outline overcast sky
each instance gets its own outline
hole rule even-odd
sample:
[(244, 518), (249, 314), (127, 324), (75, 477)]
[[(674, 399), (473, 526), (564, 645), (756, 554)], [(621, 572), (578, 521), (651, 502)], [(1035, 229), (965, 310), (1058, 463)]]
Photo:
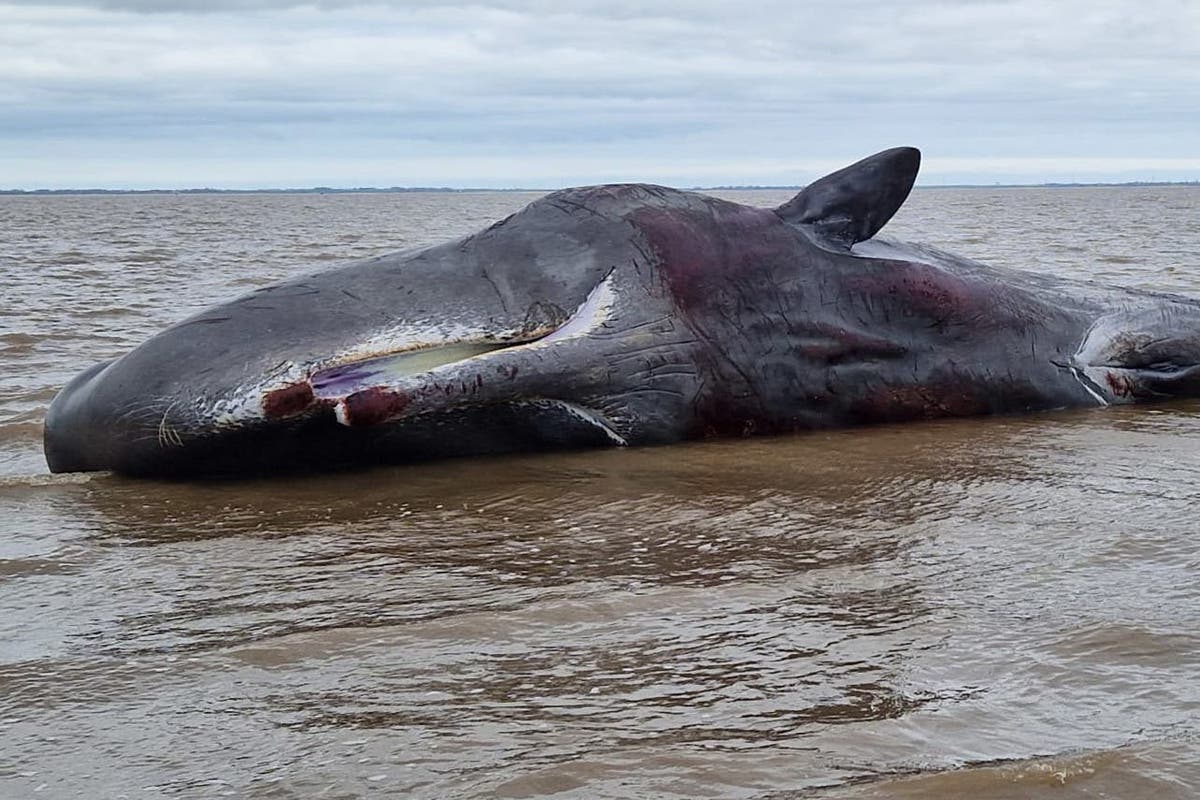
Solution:
[(54, 3), (0, 1), (0, 188), (119, 187), (269, 187), (430, 185), (545, 188), (617, 180), (644, 180), (676, 185), (797, 184), (883, 147), (917, 145), (925, 152), (924, 183), (1200, 179), (1200, 0), (757, 0), (730, 3), (701, 0), (484, 0), (474, 3), (248, 0), (83, 0)]

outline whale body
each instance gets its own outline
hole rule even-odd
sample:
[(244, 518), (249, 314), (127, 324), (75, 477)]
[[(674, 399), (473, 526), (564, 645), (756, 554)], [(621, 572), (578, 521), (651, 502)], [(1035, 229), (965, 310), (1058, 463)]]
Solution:
[(778, 209), (757, 208), (655, 185), (621, 184), (557, 190), (477, 234), (440, 245), (375, 257), (269, 286), (182, 320), (115, 361), (94, 365), (61, 390), (46, 413), (44, 450), (51, 471), (111, 470), (145, 476), (257, 473), (541, 449), (662, 444), (697, 438), (778, 434), (840, 426), (1114, 404), (1200, 394), (1200, 303), (1189, 298), (992, 267), (934, 249), (876, 236), (909, 195), (921, 158), (914, 148), (892, 148), (813, 182)]

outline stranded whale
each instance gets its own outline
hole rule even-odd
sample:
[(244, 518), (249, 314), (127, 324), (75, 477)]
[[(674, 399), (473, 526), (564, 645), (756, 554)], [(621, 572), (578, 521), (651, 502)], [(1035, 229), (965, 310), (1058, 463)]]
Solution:
[(665, 443), (694, 438), (785, 433), (826, 427), (1088, 406), (1200, 394), (1200, 301), (991, 267), (926, 247), (874, 238), (911, 190), (921, 158), (915, 148), (887, 150), (818, 180), (778, 209), (757, 208), (657, 186), (626, 183), (553, 192), (474, 236), (436, 246), (386, 255), (270, 286), (183, 320), (121, 358), (85, 370), (58, 394), (47, 413), (44, 448), (51, 471), (114, 470), (139, 476), (255, 472), (554, 448)]

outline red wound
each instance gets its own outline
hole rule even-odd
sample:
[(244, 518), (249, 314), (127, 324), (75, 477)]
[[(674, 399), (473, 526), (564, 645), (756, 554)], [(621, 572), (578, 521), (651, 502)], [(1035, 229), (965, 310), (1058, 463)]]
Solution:
[(305, 380), (267, 393), (263, 399), (263, 406), (264, 414), (270, 418), (282, 418), (292, 416), (302, 412), (308, 408), (314, 401), (314, 395), (311, 385)]
[(382, 423), (401, 413), (411, 402), (411, 397), (407, 394), (378, 387), (374, 387), (351, 394), (344, 399), (345, 423), (351, 426), (366, 426)]

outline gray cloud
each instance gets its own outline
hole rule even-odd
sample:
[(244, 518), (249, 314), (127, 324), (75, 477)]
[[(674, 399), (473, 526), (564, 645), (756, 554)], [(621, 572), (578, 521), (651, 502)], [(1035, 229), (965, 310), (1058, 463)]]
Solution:
[(428, 3), (158, 2), (151, 0), (98, 0), (94, 2), (0, 4), (0, 186), (99, 183), (186, 185), (225, 174), (230, 183), (390, 183), (550, 184), (626, 177), (682, 182), (802, 182), (827, 166), (897, 142), (921, 145), (928, 154), (927, 180), (1021, 180), (1199, 176), (1200, 5), (1188, 0), (1133, 0), (886, 3), (854, 0), (839, 4), (767, 1), (744, 9), (718, 2), (546, 2)]

